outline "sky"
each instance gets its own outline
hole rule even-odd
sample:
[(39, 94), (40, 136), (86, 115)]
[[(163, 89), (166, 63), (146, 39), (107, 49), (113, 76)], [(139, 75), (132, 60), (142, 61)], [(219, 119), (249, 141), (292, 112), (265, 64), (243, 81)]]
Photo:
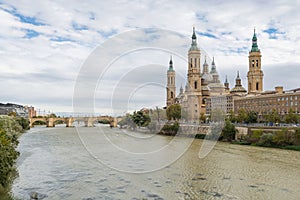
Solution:
[[(228, 77), (230, 87), (234, 87), (236, 74), (239, 70), (243, 86), (247, 88), (248, 53), (251, 48), (251, 40), (255, 26), (262, 57), (262, 68), (264, 72), (264, 90), (273, 90), (275, 86), (281, 85), (287, 90), (300, 87), (299, 81), (300, 53), (300, 12), (300, 1), (284, 0), (265, 1), (261, 0), (229, 1), (216, 0), (206, 1), (197, 0), (193, 1), (154, 1), (132, 0), (106, 1), (90, 0), (86, 1), (64, 0), (45, 0), (41, 1), (25, 0), (1, 0), (0, 5), (0, 82), (0, 102), (4, 103), (9, 102), (32, 106), (38, 109), (53, 112), (86, 112), (86, 107), (93, 106), (87, 111), (105, 114), (118, 114), (145, 107), (163, 107), (165, 103), (165, 93), (166, 73), (171, 55), (178, 76), (176, 84), (178, 93), (180, 86), (185, 84), (187, 70), (186, 57), (191, 42), (192, 26), (196, 28), (198, 46), (202, 49), (202, 62), (205, 55), (210, 65), (213, 55), (222, 82)], [(94, 66), (89, 68), (89, 64)]]

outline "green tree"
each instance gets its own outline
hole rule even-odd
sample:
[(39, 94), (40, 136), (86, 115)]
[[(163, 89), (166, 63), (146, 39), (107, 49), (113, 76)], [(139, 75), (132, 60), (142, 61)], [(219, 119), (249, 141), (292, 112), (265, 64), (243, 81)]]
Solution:
[(253, 111), (249, 111), (251, 112), (247, 112), (247, 116), (245, 122), (250, 123), (256, 123), (257, 121), (257, 117), (258, 119), (257, 113)]
[(280, 121), (280, 117), (276, 110), (274, 109), (272, 109), (266, 117), (267, 121), (274, 123), (279, 123)]
[(143, 126), (143, 127), (147, 126), (150, 122), (151, 120), (149, 116), (150, 115), (146, 113), (140, 110), (141, 111), (137, 111), (136, 113), (136, 111), (133, 113), (132, 118), (133, 122), (140, 127)]
[(174, 104), (172, 105), (171, 105), (167, 108), (166, 113), (168, 120), (179, 120), (181, 117), (181, 108), (180, 104)]
[(238, 114), (237, 119), (236, 117), (237, 122), (246, 122), (248, 116), (246, 110), (243, 108), (242, 108), (238, 110)]
[(223, 137), (223, 140), (230, 141), (235, 140), (236, 130), (235, 126), (228, 120), (226, 120), (225, 123), (225, 125), (223, 129), (222, 128), (222, 132), (221, 136)]
[(299, 121), (299, 117), (295, 112), (294, 110), (290, 109), (288, 113), (284, 118), (285, 123), (289, 123), (287, 124), (294, 123), (298, 123)]
[(16, 117), (16, 120), (19, 124), (20, 125), (22, 126), (23, 130), (29, 130), (30, 129), (30, 125), (29, 127), (30, 123), (29, 120), (22, 117), (18, 117), (17, 119)]
[(228, 117), (229, 119), (232, 123), (236, 122), (236, 118), (235, 114), (233, 110), (231, 110)]
[(52, 113), (48, 116), (51, 118), (57, 118), (56, 114)]

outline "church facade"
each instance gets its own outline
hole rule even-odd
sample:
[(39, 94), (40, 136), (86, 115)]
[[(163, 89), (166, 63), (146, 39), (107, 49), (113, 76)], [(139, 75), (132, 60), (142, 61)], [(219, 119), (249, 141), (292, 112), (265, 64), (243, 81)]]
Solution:
[(169, 64), (169, 68), (167, 74), (167, 96), (166, 103), (167, 107), (178, 102), (181, 105), (183, 114), (188, 121), (199, 121), (201, 115), (210, 116), (212, 113), (215, 106), (222, 108), (227, 115), (231, 112), (237, 113), (239, 109), (243, 108), (247, 111), (252, 111), (258, 114), (259, 119), (261, 119), (270, 112), (275, 109), (282, 118), (292, 110), (299, 115), (300, 112), (300, 89), (295, 89), (287, 91), (283, 91), (283, 86), (277, 86), (274, 91), (263, 91), (263, 74), (261, 60), (262, 55), (257, 43), (257, 37), (254, 29), (252, 40), (252, 46), (249, 52), (248, 61), (249, 59), (247, 78), (248, 91), (242, 85), (239, 72), (237, 74), (234, 87), (230, 90), (227, 76), (224, 85), (220, 82), (214, 57), (212, 61), (210, 70), (205, 56), (201, 71), (201, 52), (197, 44), (197, 39), (195, 29), (193, 27), (192, 40), (191, 46), (188, 51), (187, 82), (184, 90), (181, 85), (179, 94), (176, 97), (176, 73), (173, 66), (173, 62), (171, 57)]
[(214, 57), (211, 65), (211, 69), (209, 72), (209, 66), (205, 58), (203, 66), (203, 70), (201, 70), (201, 53), (200, 49), (197, 44), (197, 39), (196, 35), (195, 28), (193, 28), (192, 38), (192, 42), (188, 52), (187, 80), (186, 86), (184, 90), (181, 86), (179, 95), (176, 96), (176, 89), (175, 82), (176, 76), (173, 64), (172, 57), (169, 63), (169, 68), (167, 72), (167, 98), (166, 103), (167, 107), (175, 103), (179, 103), (181, 106), (187, 120), (191, 121), (195, 121), (199, 119), (200, 115), (206, 113), (206, 102), (209, 97), (213, 96), (226, 95), (225, 86), (219, 81), (219, 75), (217, 71), (215, 62)]

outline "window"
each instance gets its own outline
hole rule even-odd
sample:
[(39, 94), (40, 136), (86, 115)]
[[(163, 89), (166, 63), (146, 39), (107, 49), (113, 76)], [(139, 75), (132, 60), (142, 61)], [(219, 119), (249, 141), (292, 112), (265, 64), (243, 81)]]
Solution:
[(194, 88), (197, 89), (197, 81), (195, 81), (194, 84)]
[(171, 90), (171, 98), (173, 98), (173, 92)]
[(257, 81), (256, 86), (256, 90), (259, 90), (259, 83)]
[(192, 57), (190, 60), (190, 68), (192, 68)]
[(256, 67), (258, 67), (258, 60), (256, 60)]
[(195, 58), (195, 62), (194, 66), (196, 69), (197, 65), (197, 58)]
[(252, 67), (254, 67), (254, 60), (252, 60)]

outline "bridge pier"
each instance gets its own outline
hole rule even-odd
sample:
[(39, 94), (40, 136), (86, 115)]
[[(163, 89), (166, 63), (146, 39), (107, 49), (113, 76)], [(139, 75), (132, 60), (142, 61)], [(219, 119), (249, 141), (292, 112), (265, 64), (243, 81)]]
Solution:
[(72, 118), (68, 118), (66, 121), (66, 127), (73, 127), (73, 125), (74, 119)]
[(54, 120), (53, 118), (48, 118), (46, 123), (47, 127), (55, 127)]

